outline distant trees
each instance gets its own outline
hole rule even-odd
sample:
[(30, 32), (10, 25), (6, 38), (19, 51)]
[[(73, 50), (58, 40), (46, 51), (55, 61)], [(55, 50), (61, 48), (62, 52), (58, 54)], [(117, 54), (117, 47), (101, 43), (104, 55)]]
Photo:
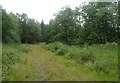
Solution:
[(8, 14), (3, 8), (2, 11), (2, 41), (6, 43), (12, 42), (16, 42), (29, 43), (36, 43), (41, 41), (41, 36), (42, 38), (41, 33), (41, 28), (40, 23), (36, 21), (33, 19), (29, 19), (26, 14), (21, 14), (23, 15), (19, 14), (16, 14), (16, 15), (12, 13)]
[(42, 37), (41, 40), (43, 42), (47, 42), (48, 40), (49, 33), (49, 29), (48, 25), (44, 24), (44, 21), (42, 19), (41, 24), (41, 33)]
[(19, 27), (21, 42), (24, 43), (32, 43), (39, 42), (41, 39), (41, 32), (40, 23), (36, 21), (33, 19), (29, 19), (26, 14), (21, 14), (23, 15), (17, 14), (18, 18), (19, 18), (20, 28)]
[(75, 8), (74, 10), (69, 7), (65, 7), (60, 10), (56, 15), (55, 18), (50, 20), (49, 24), (44, 24), (44, 23), (43, 19), (41, 23), (33, 19), (28, 18), (26, 14), (19, 14), (7, 13), (3, 8), (2, 11), (2, 35), (3, 39), (2, 41), (7, 43), (10, 42), (15, 42), (30, 43), (45, 42), (49, 43), (50, 42), (59, 41), (68, 44), (87, 44), (94, 44), (92, 43), (99, 44), (109, 42), (118, 42), (118, 34), (120, 31), (118, 25), (118, 3), (108, 2), (89, 2), (91, 3), (86, 3), (81, 5), (81, 6)]

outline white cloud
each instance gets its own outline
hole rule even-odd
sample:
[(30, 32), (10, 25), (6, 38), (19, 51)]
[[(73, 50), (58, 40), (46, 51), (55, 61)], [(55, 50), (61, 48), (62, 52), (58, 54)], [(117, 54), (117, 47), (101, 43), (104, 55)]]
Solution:
[(82, 1), (86, 1), (84, 0), (3, 0), (1, 1), (0, 1), (4, 9), (5, 8), (8, 12), (12, 12), (11, 11), (15, 13), (25, 13), (29, 16), (27, 17), (33, 18), (39, 21), (41, 21), (43, 19), (45, 23), (48, 23), (51, 18), (53, 18), (53, 14), (60, 10), (62, 6), (63, 7), (67, 5), (71, 6), (69, 7), (74, 7), (80, 5)]

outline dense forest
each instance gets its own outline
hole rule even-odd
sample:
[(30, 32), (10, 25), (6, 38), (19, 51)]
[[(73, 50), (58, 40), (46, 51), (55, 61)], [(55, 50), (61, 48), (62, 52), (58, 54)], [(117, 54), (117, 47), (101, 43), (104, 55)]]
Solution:
[(2, 9), (2, 41), (6, 43), (11, 42), (33, 43), (45, 42), (49, 43), (51, 42), (58, 41), (63, 42), (63, 43), (72, 45), (72, 44), (76, 45), (85, 44), (104, 44), (108, 42), (118, 42), (118, 32), (119, 34), (118, 25), (118, 3), (106, 2), (107, 3), (102, 2), (100, 3), (85, 3), (74, 9), (74, 10), (69, 7), (63, 7), (59, 12), (55, 14), (55, 18), (50, 20), (49, 24), (44, 24), (44, 20), (40, 23), (37, 21), (33, 19), (28, 18), (28, 17), (25, 13), (21, 14), (15, 13), (17, 14), (11, 13), (7, 13), (6, 10)]
[[(25, 13), (22, 14), (9, 12), (1, 7), (0, 15), (2, 18), (2, 71), (2, 75), (3, 81), (16, 80), (24, 80), (22, 81), (29, 80), (27, 81), (36, 80), (72, 80), (76, 80), (80, 81), (87, 80), (91, 81), (95, 80), (100, 81), (100, 80), (105, 81), (114, 81), (118, 80), (118, 73), (120, 65), (118, 65), (119, 60), (118, 53), (118, 49), (120, 29), (119, 25), (120, 25), (120, 2), (86, 2), (77, 7), (73, 8), (67, 6), (63, 7), (60, 11), (54, 14), (54, 18), (50, 20), (48, 24), (44, 24), (44, 19), (40, 22), (34, 19), (29, 18)], [(53, 56), (58, 55), (60, 56)]]

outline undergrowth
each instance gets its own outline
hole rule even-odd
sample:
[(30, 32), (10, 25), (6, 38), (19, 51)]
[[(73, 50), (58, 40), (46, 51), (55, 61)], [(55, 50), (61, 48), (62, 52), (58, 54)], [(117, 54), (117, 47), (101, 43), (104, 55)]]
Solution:
[(14, 68), (13, 67), (16, 63), (21, 62), (21, 61), (20, 57), (22, 53), (26, 53), (30, 50), (28, 45), (20, 44), (2, 44), (2, 75), (3, 81), (7, 80), (11, 80), (11, 79), (10, 75), (11, 77), (13, 73), (14, 75)]
[(48, 44), (42, 43), (42, 45), (43, 47), (56, 53), (57, 55), (64, 56), (69, 59), (73, 59), (74, 60), (78, 63), (82, 64), (83, 66), (88, 68), (93, 71), (96, 71), (98, 74), (103, 73), (106, 75), (111, 76), (111, 78), (116, 79), (117, 77), (117, 70), (118, 54), (118, 48), (117, 44), (96, 44), (89, 46), (85, 45), (81, 47), (79, 46), (74, 46), (74, 45), (72, 46), (66, 45), (60, 42), (56, 42)]

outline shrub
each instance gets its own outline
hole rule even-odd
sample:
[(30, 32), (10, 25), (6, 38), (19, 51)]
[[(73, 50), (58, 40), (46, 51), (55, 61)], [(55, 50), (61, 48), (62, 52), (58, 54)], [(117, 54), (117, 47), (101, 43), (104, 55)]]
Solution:
[(31, 48), (27, 45), (15, 44), (3, 44), (2, 47), (2, 71), (3, 77), (4, 79), (2, 80), (11, 80), (10, 77), (11, 76), (13, 76), (11, 75), (15, 72), (14, 71), (13, 67), (16, 63), (21, 62), (20, 55), (20, 54), (24, 52), (28, 52), (30, 49)]
[(26, 45), (22, 45), (20, 48), (21, 51), (25, 53), (28, 53), (30, 50), (30, 46)]
[(88, 63), (90, 62), (94, 63), (95, 61), (95, 56), (91, 53), (81, 53), (81, 57), (80, 55), (81, 59), (82, 64), (83, 63)]
[(46, 45), (49, 50), (52, 50), (59, 55), (65, 55), (65, 57), (69, 58), (67, 59), (72, 59), (76, 61), (77, 63), (81, 63), (86, 67), (92, 70), (99, 72), (108, 73), (115, 76), (117, 69), (117, 63), (118, 47), (114, 45), (108, 44), (94, 44), (90, 46), (86, 45), (85, 45), (81, 47), (72, 45), (73, 46), (66, 45), (59, 42), (54, 42), (56, 43), (51, 43)]
[(58, 55), (65, 55), (67, 53), (67, 49), (63, 47), (61, 47), (56, 51)]

